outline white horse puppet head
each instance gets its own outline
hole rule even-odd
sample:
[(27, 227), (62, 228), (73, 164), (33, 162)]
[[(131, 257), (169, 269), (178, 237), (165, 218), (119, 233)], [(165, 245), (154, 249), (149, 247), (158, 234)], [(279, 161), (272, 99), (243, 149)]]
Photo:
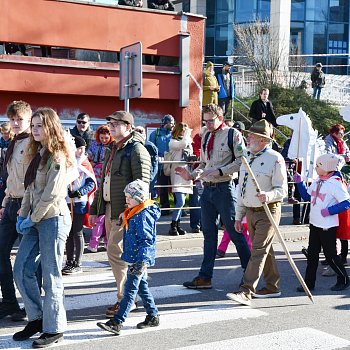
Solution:
[(293, 159), (299, 159), (304, 158), (307, 156), (310, 140), (314, 132), (311, 121), (304, 111), (300, 108), (298, 112), (286, 115), (282, 115), (276, 119), (277, 124), (281, 125), (286, 126), (293, 130), (291, 141), (289, 148), (288, 154), (288, 158)]
[[(293, 130), (293, 132), (288, 152), (288, 158), (302, 160), (303, 165), (302, 168), (302, 175), (304, 179), (308, 178), (312, 178), (314, 158), (319, 153), (315, 148), (318, 132), (312, 128), (312, 124), (310, 119), (301, 107), (297, 113), (295, 113), (281, 116), (276, 119), (277, 124), (286, 126)], [(319, 149), (321, 146), (317, 146)]]

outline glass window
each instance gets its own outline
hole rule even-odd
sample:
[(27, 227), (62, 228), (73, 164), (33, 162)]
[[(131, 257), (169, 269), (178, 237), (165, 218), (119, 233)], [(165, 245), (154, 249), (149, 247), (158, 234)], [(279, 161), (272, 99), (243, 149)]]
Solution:
[(330, 0), (330, 16), (329, 20), (333, 22), (349, 22), (349, 12), (350, 0)]
[(207, 0), (206, 3), (206, 17), (207, 17), (206, 21), (206, 25), (211, 25), (215, 24), (215, 2), (211, 0)]
[(291, 20), (300, 21), (304, 20), (305, 12), (305, 0), (291, 0)]
[(305, 53), (316, 54), (323, 54), (327, 52), (326, 42), (325, 38), (326, 28), (326, 23), (310, 22), (306, 22), (305, 27), (305, 33), (304, 31), (305, 38), (304, 42), (305, 46)]
[(224, 1), (220, 0), (216, 2), (216, 24), (220, 24), (233, 23), (234, 18), (233, 16), (234, 12), (233, 3), (232, 1)]
[(328, 15), (329, 9), (328, 4), (328, 0), (306, 0), (306, 20), (313, 21), (327, 21), (328, 19)]
[(269, 21), (270, 17), (270, 6), (271, 0), (259, 0), (258, 3), (259, 4), (258, 11), (258, 17), (263, 21)]
[(236, 0), (236, 18), (235, 22), (238, 23), (255, 21), (256, 20), (257, 12), (257, 0)]
[(223, 56), (232, 55), (233, 49), (233, 28), (232, 24), (228, 24), (230, 25), (220, 26), (216, 26), (215, 31), (215, 55), (218, 56)]
[(205, 39), (205, 55), (214, 55), (214, 51), (215, 33), (215, 28), (213, 27), (208, 27), (206, 28)]

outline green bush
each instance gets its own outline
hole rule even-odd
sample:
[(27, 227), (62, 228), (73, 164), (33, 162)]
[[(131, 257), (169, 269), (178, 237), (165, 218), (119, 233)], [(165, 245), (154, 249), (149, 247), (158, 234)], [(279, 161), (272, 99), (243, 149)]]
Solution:
[[(285, 89), (274, 85), (270, 90), (270, 94), (269, 98), (272, 102), (277, 117), (281, 115), (295, 113), (299, 110), (300, 106), (309, 116), (312, 122), (313, 128), (318, 130), (321, 135), (326, 136), (329, 132), (330, 127), (336, 123), (340, 123), (344, 125), (346, 129), (349, 129), (350, 125), (349, 123), (345, 122), (339, 114), (339, 109), (323, 101), (319, 101), (314, 99), (302, 89)], [(234, 119), (243, 121), (249, 128), (249, 123), (240, 116), (239, 112), (247, 116), (249, 111), (243, 105), (236, 101), (235, 100), (234, 108), (235, 110)], [(280, 126), (278, 127), (287, 137), (290, 133), (290, 129), (286, 127)], [(254, 97), (241, 100), (249, 106), (257, 97)], [(283, 143), (283, 139), (277, 138), (278, 143)]]

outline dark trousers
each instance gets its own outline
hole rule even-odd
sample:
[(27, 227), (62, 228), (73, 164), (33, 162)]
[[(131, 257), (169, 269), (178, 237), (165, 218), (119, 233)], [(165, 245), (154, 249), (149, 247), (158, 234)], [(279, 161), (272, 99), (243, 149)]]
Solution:
[(21, 199), (10, 199), (5, 208), (3, 217), (0, 223), (0, 280), (2, 296), (2, 302), (9, 303), (18, 304), (16, 297), (14, 284), (12, 267), (10, 257), (11, 250), (13, 246), (19, 235), (16, 229), (16, 225), (17, 213), (21, 206)]
[[(168, 208), (170, 207), (169, 198), (169, 188), (171, 187), (161, 187), (160, 189), (159, 187), (160, 204), (161, 208)], [(171, 184), (170, 177), (165, 175), (162, 169), (160, 169), (158, 175), (158, 179), (157, 183), (160, 185), (169, 185)]]
[(67, 239), (66, 244), (66, 250), (67, 260), (72, 261), (76, 261), (80, 265), (84, 249), (83, 225), (85, 214), (78, 214), (74, 213), (71, 230)]
[(231, 97), (228, 97), (224, 98), (220, 98), (218, 101), (218, 105), (222, 108), (224, 115), (228, 112), (230, 104), (232, 98)]
[(336, 235), (337, 227), (333, 227), (325, 230), (310, 224), (310, 231), (308, 251), (307, 265), (305, 277), (305, 282), (309, 288), (314, 288), (316, 279), (316, 274), (318, 266), (319, 260), (319, 254), (322, 248), (327, 261), (332, 269), (336, 272), (338, 277), (338, 281), (346, 283), (348, 275), (344, 267), (341, 262), (341, 257), (337, 255), (336, 248)]

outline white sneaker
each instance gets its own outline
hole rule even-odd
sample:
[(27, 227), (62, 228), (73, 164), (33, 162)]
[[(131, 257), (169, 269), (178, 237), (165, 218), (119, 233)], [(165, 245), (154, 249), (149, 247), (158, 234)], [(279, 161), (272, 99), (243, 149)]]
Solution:
[(94, 253), (98, 252), (97, 251), (97, 248), (94, 248), (90, 246), (87, 246), (86, 249), (91, 252)]

